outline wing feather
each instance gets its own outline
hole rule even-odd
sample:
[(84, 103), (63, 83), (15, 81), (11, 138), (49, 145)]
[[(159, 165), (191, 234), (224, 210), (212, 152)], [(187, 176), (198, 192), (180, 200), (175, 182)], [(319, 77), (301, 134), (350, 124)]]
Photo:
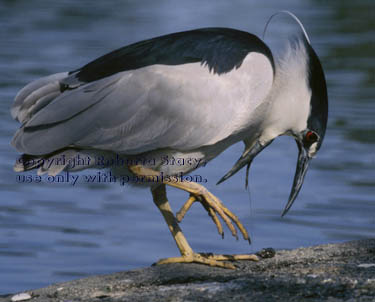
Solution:
[[(101, 58), (69, 74), (62, 74), (25, 87), (16, 98), (14, 116), (19, 115), (20, 108), (28, 108), (28, 119), (24, 118), (24, 123), (14, 136), (12, 143), (20, 152), (36, 155), (47, 154), (68, 146), (83, 148), (107, 150), (120, 153), (135, 154), (162, 148), (171, 148), (179, 150), (189, 150), (216, 143), (246, 128), (255, 110), (265, 99), (272, 87), (274, 70), (272, 57), (267, 47), (256, 37), (246, 33), (223, 29), (206, 29), (171, 35), (142, 42), (124, 48)], [(50, 81), (52, 86), (60, 85), (60, 90), (57, 96), (53, 98), (54, 90), (49, 89)], [(123, 63), (131, 59), (135, 61), (131, 68)], [(160, 58), (162, 45), (166, 45), (164, 57)], [(207, 32), (211, 43), (205, 44), (202, 37), (207, 37)], [(242, 54), (228, 61), (228, 56)], [(169, 52), (171, 56), (170, 61), (165, 61)], [(244, 41), (249, 36), (257, 38)], [(192, 55), (194, 60), (188, 59)], [(107, 71), (100, 72), (100, 68)]]
[[(59, 92), (59, 86), (58, 88), (59, 81), (67, 77), (69, 72), (63, 72), (41, 78), (30, 83), (20, 90), (16, 96), (13, 104), (11, 108), (11, 113), (12, 117), (22, 123), (26, 121), (29, 116), (28, 109), (37, 103), (40, 97), (51, 92), (51, 87), (54, 87)], [(46, 92), (43, 91), (46, 90)]]

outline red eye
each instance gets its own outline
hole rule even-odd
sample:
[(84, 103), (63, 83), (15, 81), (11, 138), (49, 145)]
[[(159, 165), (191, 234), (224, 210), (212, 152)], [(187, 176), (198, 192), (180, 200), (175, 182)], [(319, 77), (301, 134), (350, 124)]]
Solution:
[(306, 141), (310, 143), (313, 143), (317, 141), (318, 139), (318, 137), (316, 133), (312, 131), (308, 131), (305, 136)]

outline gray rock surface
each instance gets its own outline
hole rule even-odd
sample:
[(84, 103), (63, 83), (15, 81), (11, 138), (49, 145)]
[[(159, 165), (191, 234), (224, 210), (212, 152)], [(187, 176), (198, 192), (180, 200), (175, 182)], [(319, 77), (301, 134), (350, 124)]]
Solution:
[[(237, 270), (220, 269), (197, 264), (171, 264), (87, 278), (53, 285), (48, 287), (26, 292), (33, 297), (27, 301), (63, 301), (67, 302), (80, 301), (106, 302), (115, 301), (293, 301), (375, 301), (375, 265), (375, 239), (370, 239), (337, 244), (330, 244), (292, 250), (278, 250), (273, 258), (263, 259), (258, 262), (236, 261)], [(10, 301), (13, 295), (1, 296), (0, 301)]]

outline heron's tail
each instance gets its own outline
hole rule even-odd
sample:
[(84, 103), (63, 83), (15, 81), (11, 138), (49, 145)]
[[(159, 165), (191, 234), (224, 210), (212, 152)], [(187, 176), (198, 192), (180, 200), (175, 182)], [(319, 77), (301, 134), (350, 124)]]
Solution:
[(59, 151), (52, 153), (54, 154), (38, 155), (22, 154), (17, 160), (13, 167), (15, 172), (23, 172), (35, 169), (38, 169), (37, 175), (41, 175), (47, 173), (54, 176), (62, 171), (69, 165), (70, 153), (72, 153), (67, 150), (57, 150)]
[(60, 81), (68, 76), (68, 72), (64, 72), (55, 74), (45, 77), (39, 79), (32, 82), (27, 85), (16, 95), (15, 100), (11, 108), (11, 113), (12, 117), (22, 123), (26, 122), (37, 112), (48, 104), (54, 99), (62, 93), (62, 89)]
[(35, 156), (26, 154), (22, 154), (17, 160), (13, 168), (15, 172), (22, 172), (38, 168), (41, 164), (41, 157), (39, 156)]
[[(24, 172), (29, 170), (38, 169), (37, 174), (42, 175), (46, 173), (54, 176), (67, 169), (70, 171), (74, 172), (93, 167), (95, 165), (95, 161), (88, 160), (84, 161), (83, 158), (95, 158), (96, 156), (95, 151), (89, 150), (81, 150), (67, 147), (67, 148), (60, 149), (52, 153), (42, 155), (38, 155), (22, 154), (17, 160), (13, 168), (15, 172)], [(85, 162), (80, 164), (74, 164), (79, 162)]]

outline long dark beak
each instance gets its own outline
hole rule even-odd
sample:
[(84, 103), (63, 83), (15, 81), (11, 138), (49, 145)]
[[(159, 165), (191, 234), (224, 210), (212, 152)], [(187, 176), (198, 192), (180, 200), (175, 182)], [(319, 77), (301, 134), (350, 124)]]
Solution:
[(292, 188), (290, 194), (288, 202), (286, 206), (283, 211), (281, 216), (284, 216), (289, 210), (293, 204), (302, 186), (306, 172), (307, 172), (308, 166), (310, 159), (307, 152), (303, 146), (303, 144), (297, 140), (296, 140), (299, 151), (298, 159)]
[[(229, 172), (224, 175), (217, 183), (217, 185), (221, 183), (229, 178), (239, 171), (240, 169), (246, 165), (247, 165), (247, 174), (248, 172), (252, 161), (258, 153), (259, 153), (272, 142), (272, 140), (263, 145), (258, 141), (250, 148), (246, 148), (241, 156), (234, 165)], [(247, 182), (248, 176), (246, 176), (246, 184)]]

